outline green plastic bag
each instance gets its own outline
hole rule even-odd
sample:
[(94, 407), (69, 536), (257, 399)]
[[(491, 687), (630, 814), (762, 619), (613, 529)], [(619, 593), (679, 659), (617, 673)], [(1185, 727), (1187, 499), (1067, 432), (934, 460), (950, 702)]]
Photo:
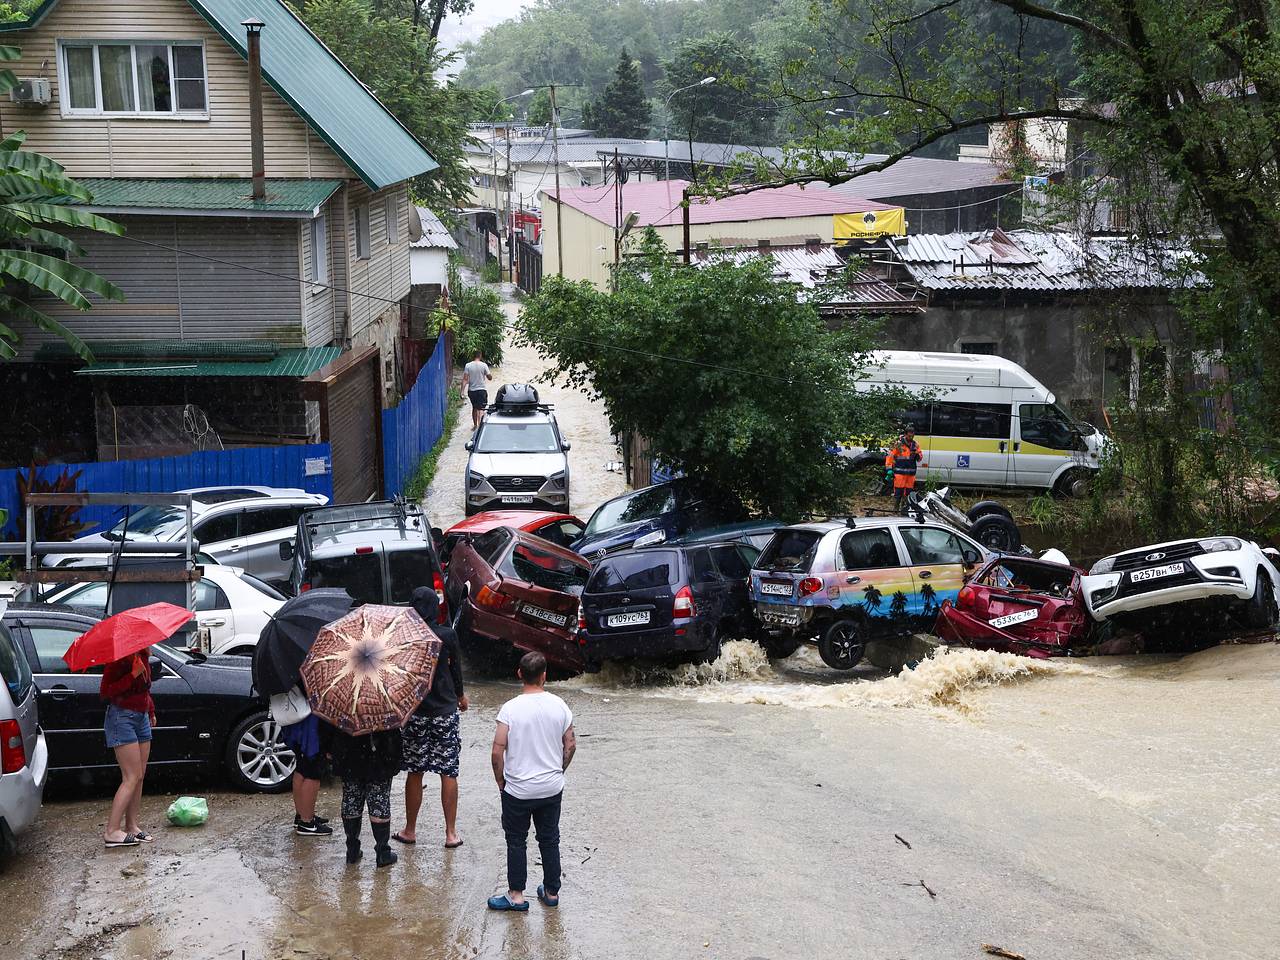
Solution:
[(179, 797), (170, 806), (167, 811), (167, 818), (172, 825), (190, 827), (202, 825), (207, 822), (209, 814), (207, 802), (204, 798), (190, 797)]

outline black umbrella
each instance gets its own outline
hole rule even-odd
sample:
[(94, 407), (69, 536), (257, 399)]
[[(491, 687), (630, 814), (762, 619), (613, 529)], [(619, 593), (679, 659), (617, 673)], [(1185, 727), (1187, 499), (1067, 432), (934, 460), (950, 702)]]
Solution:
[(301, 665), (322, 627), (339, 619), (350, 611), (355, 602), (344, 588), (317, 588), (305, 592), (287, 601), (263, 629), (253, 657), (253, 684), (258, 693), (268, 697), (286, 692), (299, 683)]

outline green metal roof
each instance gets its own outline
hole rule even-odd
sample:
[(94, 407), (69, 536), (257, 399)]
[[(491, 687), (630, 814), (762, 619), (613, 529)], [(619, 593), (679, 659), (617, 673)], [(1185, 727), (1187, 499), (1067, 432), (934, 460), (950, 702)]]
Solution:
[(251, 197), (251, 180), (236, 178), (107, 178), (85, 177), (77, 181), (92, 194), (92, 202), (83, 206), (104, 210), (154, 209), (159, 210), (238, 211), (250, 213), (310, 215), (342, 187), (341, 180), (268, 179), (266, 183), (266, 200), (254, 201)]
[[(263, 75), (278, 94), (290, 104), (371, 189), (377, 190), (436, 169), (438, 165), (425, 148), (281, 0), (187, 0), (241, 57), (247, 57), (243, 21), (254, 17), (264, 22), (261, 44)], [(36, 25), (57, 1), (45, 0), (26, 20), (0, 25), (0, 31), (24, 30)]]
[(76, 371), (77, 375), (96, 376), (166, 377), (281, 377), (302, 378), (332, 362), (341, 354), (341, 347), (297, 348), (278, 348), (262, 341), (194, 342), (146, 341), (137, 343), (121, 342), (89, 344), (96, 358), (94, 362)]

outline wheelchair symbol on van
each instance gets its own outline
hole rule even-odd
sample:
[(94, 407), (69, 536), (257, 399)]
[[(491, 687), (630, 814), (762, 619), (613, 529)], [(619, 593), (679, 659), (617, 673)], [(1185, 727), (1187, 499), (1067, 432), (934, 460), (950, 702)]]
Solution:
[(959, 469), (966, 469), (970, 467), (970, 455), (957, 455), (956, 460), (956, 467)]

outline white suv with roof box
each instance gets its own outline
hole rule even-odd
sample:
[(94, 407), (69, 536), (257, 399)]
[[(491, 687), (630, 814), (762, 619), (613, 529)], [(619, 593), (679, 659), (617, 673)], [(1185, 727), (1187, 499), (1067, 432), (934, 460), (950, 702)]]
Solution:
[(519, 508), (570, 513), (568, 450), (570, 446), (561, 433), (551, 406), (539, 403), (536, 390), (527, 384), (508, 384), (499, 389), (494, 403), (489, 406), (476, 432), (465, 446), (470, 453), (465, 476), (464, 508), (467, 517), (484, 510)]

